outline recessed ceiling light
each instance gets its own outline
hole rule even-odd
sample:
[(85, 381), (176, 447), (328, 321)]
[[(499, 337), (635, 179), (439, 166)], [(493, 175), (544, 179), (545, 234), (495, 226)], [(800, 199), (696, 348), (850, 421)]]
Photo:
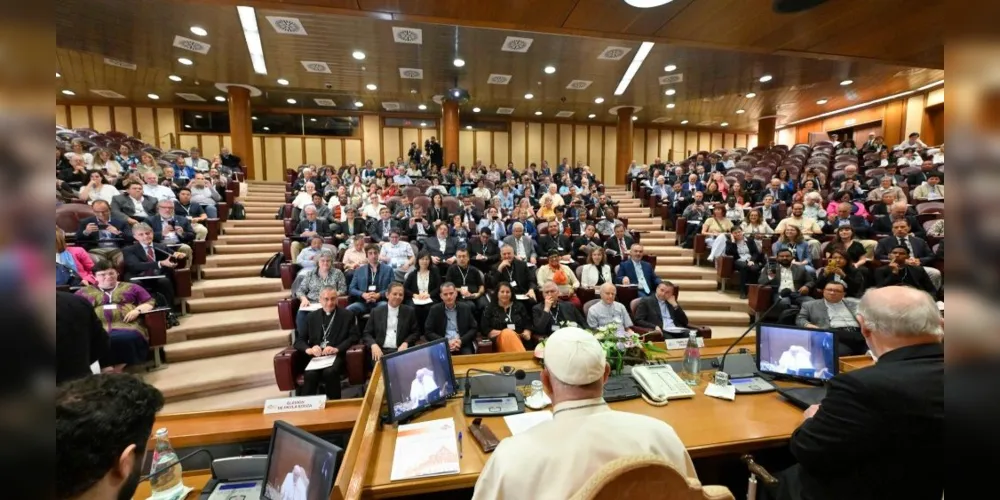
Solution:
[(666, 66), (664, 68), (665, 73), (666, 72), (671, 72), (676, 70), (678, 66), (671, 64)]
[(192, 65), (193, 61), (190, 59), (181, 57), (177, 59), (178, 62), (184, 65)]
[(465, 128), (468, 130), (471, 130), (473, 127), (471, 125), (467, 125)]
[(258, 26), (256, 11), (254, 7), (246, 6), (237, 6), (237, 11), (248, 52), (250, 56), (253, 69), (256, 74), (266, 75), (267, 71), (263, 48)]
[(729, 125), (728, 122), (723, 122), (719, 124), (721, 125), (719, 126), (723, 127), (727, 127)]
[(175, 82), (179, 82), (183, 80), (182, 79), (180, 76), (175, 75), (171, 75), (167, 78), (170, 80)]
[(757, 94), (753, 92), (750, 92), (745, 95), (746, 98), (752, 98), (756, 97)]
[(745, 110), (743, 109), (738, 109), (736, 112), (736, 114), (744, 114), (745, 112)]
[(770, 81), (773, 79), (772, 75), (764, 75), (759, 78), (759, 80), (762, 84), (763, 83)]
[(604, 102), (604, 98), (600, 97), (596, 97), (594, 101), (596, 104), (600, 104)]
[(289, 85), (289, 81), (286, 79), (281, 78), (277, 80), (277, 84), (285, 86)]
[(534, 113), (537, 117), (538, 116), (542, 115), (542, 111), (537, 111)]
[(632, 118), (633, 122), (634, 121), (638, 120), (638, 117), (633, 115)]
[(73, 96), (76, 94), (72, 90), (63, 90), (62, 92), (64, 95)]
[(317, 122), (317, 119), (315, 118), (310, 118), (310, 122)]
[(665, 106), (669, 109), (671, 109), (675, 108), (675, 103), (669, 103)]
[(197, 119), (201, 119), (204, 117), (201, 115), (195, 115), (195, 118)]
[(481, 111), (481, 108), (477, 107), (475, 107), (471, 110), (476, 113), (477, 113)]
[(226, 97), (224, 96), (217, 96), (216, 95), (215, 100), (219, 102), (224, 102), (226, 101)]
[(411, 89), (410, 92), (412, 94), (417, 94), (417, 90), (415, 89)]
[(357, 60), (364, 60), (366, 57), (365, 53), (359, 50), (357, 50), (352, 53), (352, 57)]
[(685, 125), (689, 123), (689, 121), (687, 120), (682, 120), (680, 123), (683, 125)]
[(271, 129), (267, 126), (264, 126), (263, 129), (264, 131), (268, 131)]
[(677, 94), (675, 89), (668, 89), (665, 91), (665, 95), (670, 96)]
[(292, 98), (288, 98), (286, 102), (289, 104), (295, 104), (297, 103), (296, 99)]
[(544, 68), (544, 72), (547, 74), (552, 74), (556, 72), (556, 68), (553, 66), (547, 66)]
[(424, 104), (420, 104), (418, 107), (419, 110), (426, 110), (427, 108), (428, 107)]
[(850, 79), (846, 79), (839, 84), (842, 86), (847, 86), (852, 84), (853, 82), (854, 81)]
[(528, 93), (524, 95), (525, 100), (526, 99), (531, 99), (535, 96), (533, 94), (529, 93)]
[(596, 114), (592, 114), (594, 113), (588, 115), (588, 118), (592, 119), (596, 117)]
[(426, 122), (422, 122), (421, 121), (420, 126), (423, 127), (427, 126)]
[(370, 83), (371, 84), (367, 84), (366, 87), (368, 90), (373, 91), (377, 90), (377, 85)]
[(358, 108), (363, 107), (363, 102), (359, 101), (355, 101), (357, 102), (354, 102), (355, 107), (359, 107)]
[(58, 72), (55, 73), (56, 77), (56, 78), (60, 78), (61, 76), (62, 75)]
[(458, 67), (462, 67), (465, 65), (465, 61), (463, 59), (457, 58), (453, 61), (454, 66)]
[(159, 97), (158, 95), (154, 93), (147, 94), (148, 99), (157, 100), (159, 99)]
[(821, 99), (816, 102), (819, 105), (824, 105), (829, 102), (828, 101), (827, 99)]
[(252, 115), (252, 120), (257, 120), (258, 118), (259, 117), (253, 116)]
[(615, 96), (623, 95), (646, 58), (654, 46), (654, 42), (642, 42), (636, 51), (631, 62), (622, 77), (614, 91)]
[(190, 31), (194, 34), (200, 36), (207, 36), (208, 32), (204, 28), (197, 26), (191, 26)]
[(184, 127), (187, 129), (189, 129), (193, 127), (189, 124), (185, 124)]
[(637, 8), (650, 8), (664, 5), (671, 2), (673, 0), (624, 0), (627, 4)]

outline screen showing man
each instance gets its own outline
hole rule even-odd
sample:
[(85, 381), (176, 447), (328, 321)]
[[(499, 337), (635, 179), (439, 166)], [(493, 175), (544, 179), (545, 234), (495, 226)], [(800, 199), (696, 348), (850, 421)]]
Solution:
[(386, 384), (386, 392), (392, 420), (397, 421), (405, 417), (410, 413), (444, 400), (454, 392), (456, 387), (448, 344), (443, 339), (383, 357), (383, 371)]
[(837, 360), (835, 356), (836, 342), (833, 332), (817, 330), (792, 328), (778, 325), (761, 325), (759, 332), (759, 346), (760, 370), (763, 372), (822, 380), (827, 380), (837, 373)]
[(329, 498), (336, 470), (336, 465), (339, 448), (282, 422), (274, 428), (269, 458), (264, 498), (270, 500), (316, 500)]

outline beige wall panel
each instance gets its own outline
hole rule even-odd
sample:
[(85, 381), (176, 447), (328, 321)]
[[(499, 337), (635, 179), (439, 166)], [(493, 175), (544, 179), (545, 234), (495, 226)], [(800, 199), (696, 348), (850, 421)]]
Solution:
[(698, 151), (711, 151), (711, 134), (708, 132), (699, 132), (698, 135)]
[(636, 162), (639, 164), (645, 164), (645, 141), (644, 130), (633, 127), (633, 133), (632, 135), (633, 145), (631, 153), (632, 155), (631, 160)]
[[(239, 152), (232, 151), (232, 139), (230, 135), (223, 135), (222, 138), (222, 146), (230, 150), (234, 154), (239, 156)], [(261, 157), (255, 150), (254, 157), (259, 161)]]
[(389, 161), (396, 161), (397, 157), (405, 156), (406, 151), (401, 149), (399, 131), (401, 129), (394, 127), (387, 127), (382, 129), (382, 143), (383, 157), (387, 165)]
[(670, 151), (673, 145), (673, 132), (669, 130), (658, 130), (657, 133), (659, 135), (658, 150), (658, 156), (660, 156), (662, 161), (666, 162), (671, 160)]
[(482, 161), (484, 165), (488, 165), (491, 163), (495, 163), (493, 152), (492, 137), (492, 132), (486, 131), (475, 131), (474, 133), (475, 153), (475, 159)]
[(418, 148), (422, 148), (423, 145), (419, 137), (419, 130), (412, 128), (402, 128), (402, 141), (401, 148), (404, 155), (408, 153), (411, 143), (417, 143)]
[(328, 138), (323, 140), (326, 154), (326, 164), (334, 166), (338, 168), (344, 164), (343, 155), (344, 155), (343, 144), (343, 140), (339, 139), (330, 139)]
[(706, 150), (713, 152), (718, 149), (726, 148), (723, 141), (723, 133), (711, 133), (710, 147)]
[(73, 128), (90, 128), (90, 119), (88, 113), (88, 106), (70, 106), (70, 118)]
[[(254, 171), (255, 177), (250, 180), (264, 180), (265, 171), (264, 170), (263, 143), (263, 138), (259, 136), (253, 136), (252, 138), (254, 161)], [(231, 140), (229, 136), (225, 136), (226, 139), (230, 139), (227, 144), (231, 145)], [(239, 152), (232, 151), (238, 156), (239, 156)]]
[(944, 88), (939, 88), (928, 93), (927, 96), (925, 105), (929, 107), (932, 106), (943, 103), (944, 101)]
[(526, 148), (526, 134), (527, 130), (525, 122), (511, 122), (510, 145), (511, 157), (510, 161), (514, 163), (516, 169), (520, 171), (526, 169), (528, 162), (525, 154)]
[(135, 126), (133, 120), (131, 107), (114, 107), (113, 109), (115, 121), (115, 130), (131, 135), (136, 135)]
[[(493, 132), (493, 161), (502, 168), (505, 168), (507, 163), (510, 161), (510, 134), (507, 132)], [(517, 165), (520, 170), (524, 166)]]
[(529, 164), (533, 162), (537, 164), (540, 169), (542, 160), (542, 125), (539, 123), (529, 123), (528, 125), (526, 139), (528, 148), (527, 161)]
[(361, 161), (357, 161), (359, 166), (363, 164), (365, 160), (372, 160), (375, 166), (386, 165), (388, 161), (382, 161), (380, 121), (379, 117), (375, 115), (366, 115), (361, 117), (362, 125), (364, 148)]
[(102, 133), (112, 130), (111, 119), (111, 108), (104, 106), (92, 106), (91, 109), (92, 123), (90, 127)]
[(545, 123), (543, 126), (542, 158), (547, 161), (552, 168), (559, 164), (560, 158), (558, 151), (558, 145), (559, 141), (558, 132), (559, 128), (558, 124), (552, 123)]
[(754, 148), (754, 147), (758, 146), (758, 138), (757, 134), (749, 134), (747, 140), (747, 144), (750, 149)]
[(296, 168), (301, 164), (305, 163), (302, 152), (303, 142), (303, 138), (299, 137), (285, 137), (285, 154), (283, 171), (285, 166), (292, 168)]
[(158, 142), (160, 149), (168, 149), (177, 141), (176, 132), (176, 126), (174, 109), (170, 108), (156, 108), (155, 113), (158, 126), (158, 131), (159, 137)]
[(364, 165), (364, 159), (362, 151), (361, 140), (348, 140), (344, 139), (344, 147), (346, 164), (349, 164), (353, 163), (359, 166)]
[(459, 130), (459, 165), (470, 167), (473, 165), (475, 158), (473, 149), (474, 139), (474, 131), (464, 130)]
[(604, 129), (604, 157), (602, 163), (602, 168), (598, 171), (594, 171), (596, 177), (600, 180), (611, 185), (615, 185), (614, 179), (611, 179), (612, 175), (605, 175), (605, 173), (611, 174), (615, 169), (617, 138), (617, 129), (613, 126), (606, 126)]
[(587, 126), (583, 125), (576, 125), (574, 128), (574, 155), (570, 157), (570, 161), (574, 164), (578, 161), (588, 164), (589, 148), (588, 139)]
[(604, 138), (603, 134), (604, 126), (589, 126), (589, 163), (587, 163), (595, 173), (595, 176), (599, 175), (603, 180), (606, 172), (613, 170), (613, 166), (605, 170), (604, 163)]
[(283, 137), (266, 136), (263, 138), (265, 151), (263, 170), (266, 174), (266, 180), (275, 181), (282, 179), (284, 174), (284, 164), (285, 162), (282, 149), (283, 141)]
[(222, 146), (224, 136), (220, 134), (221, 135), (206, 135), (202, 137), (202, 156), (210, 161), (214, 156), (218, 154)]
[[(905, 124), (902, 137), (906, 138), (911, 132), (920, 132), (924, 113), (924, 95), (918, 95), (908, 98), (906, 106)], [(75, 123), (75, 114), (74, 116), (74, 125)]]
[[(746, 134), (737, 134), (736, 137), (736, 147), (740, 147), (744, 148), (747, 147), (747, 143), (748, 135)], [(794, 138), (794, 134), (793, 132), (792, 138)]]
[(696, 154), (698, 151), (698, 133), (693, 131), (686, 131), (685, 136), (684, 151), (681, 156), (682, 159), (685, 159), (692, 155)]
[[(194, 134), (181, 134), (179, 137), (178, 147), (182, 149), (189, 150), (193, 147), (198, 147), (198, 136)], [(205, 139), (214, 139), (214, 136), (206, 136)]]
[(796, 127), (789, 127), (777, 131), (776, 144), (781, 145), (786, 145), (790, 147), (794, 145), (796, 136)]
[(559, 134), (558, 139), (558, 153), (559, 161), (566, 157), (572, 165), (573, 161), (573, 125), (569, 124), (559, 124), (558, 127)]
[(58, 104), (55, 107), (55, 124), (61, 126), (65, 127), (69, 127), (68, 117), (67, 115), (66, 106)]
[(155, 136), (153, 108), (136, 108), (136, 128), (141, 140), (148, 143), (154, 144), (158, 141)]
[(660, 156), (659, 149), (660, 138), (659, 131), (655, 129), (644, 129), (646, 141), (645, 159), (645, 163), (652, 164), (656, 158)]
[(314, 164), (318, 166), (324, 164), (323, 157), (323, 138), (311, 137), (305, 139), (305, 144), (306, 156), (304, 160), (304, 163)]
[(733, 148), (734, 140), (734, 134), (727, 133), (723, 135), (723, 148), (728, 149)]

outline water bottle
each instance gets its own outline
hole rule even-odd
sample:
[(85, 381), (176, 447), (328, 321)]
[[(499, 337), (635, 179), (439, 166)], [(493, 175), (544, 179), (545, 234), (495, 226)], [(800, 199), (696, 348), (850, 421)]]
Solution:
[(688, 385), (697, 386), (700, 382), (700, 361), (701, 355), (700, 348), (697, 341), (697, 333), (691, 330), (685, 350), (683, 362), (683, 370), (681, 377)]
[(153, 453), (152, 463), (149, 474), (155, 474), (164, 469), (168, 470), (151, 478), (150, 482), (152, 494), (168, 492), (181, 486), (182, 467), (178, 460), (178, 456), (170, 444), (166, 428), (160, 428), (155, 432), (156, 444)]

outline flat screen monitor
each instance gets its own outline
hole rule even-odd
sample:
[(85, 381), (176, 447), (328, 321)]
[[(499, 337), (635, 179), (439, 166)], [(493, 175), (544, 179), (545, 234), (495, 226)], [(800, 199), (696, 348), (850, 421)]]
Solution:
[(264, 486), (261, 498), (268, 500), (282, 500), (286, 499), (305, 500), (325, 500), (329, 498), (335, 478), (338, 458), (343, 449), (284, 421), (277, 421), (274, 426), (271, 438)]
[(834, 332), (773, 324), (760, 324), (757, 331), (758, 372), (819, 381), (825, 381), (837, 374), (839, 363), (836, 338)]
[(394, 423), (404, 419), (427, 407), (444, 401), (456, 392), (457, 386), (453, 370), (451, 355), (446, 338), (437, 340), (385, 356), (381, 359), (389, 421)]

